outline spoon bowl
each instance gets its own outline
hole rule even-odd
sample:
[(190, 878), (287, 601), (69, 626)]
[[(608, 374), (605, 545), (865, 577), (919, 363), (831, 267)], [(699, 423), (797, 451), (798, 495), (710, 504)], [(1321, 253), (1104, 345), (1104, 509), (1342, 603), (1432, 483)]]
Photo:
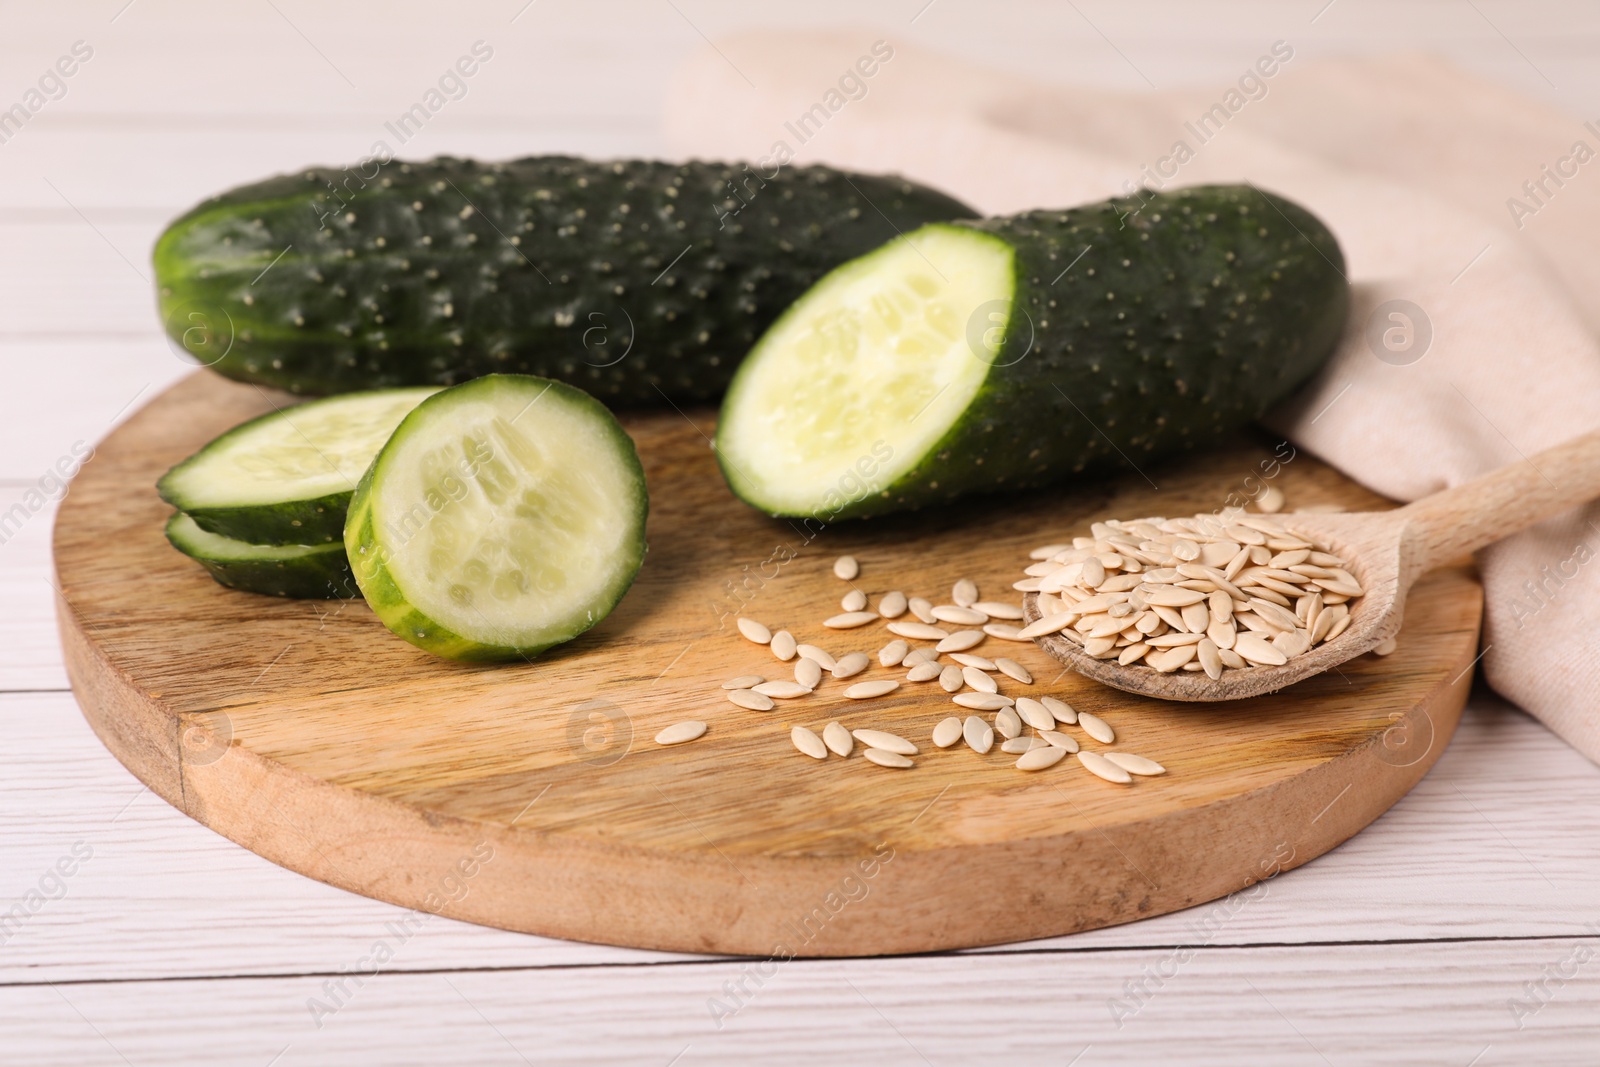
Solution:
[[(1274, 692), (1364, 654), (1401, 630), (1406, 594), (1420, 575), (1600, 495), (1600, 430), (1392, 511), (1342, 514), (1296, 513), (1269, 516), (1291, 533), (1323, 545), (1342, 558), (1365, 592), (1350, 602), (1350, 623), (1341, 635), (1279, 665), (1225, 669), (1217, 680), (1200, 671), (1159, 672), (1149, 667), (1090, 657), (1080, 645), (1058, 633), (1034, 638), (1044, 650), (1076, 672), (1114, 688), (1160, 699), (1197, 702), (1234, 700)], [(1025, 626), (1041, 619), (1037, 592), (1023, 597)]]

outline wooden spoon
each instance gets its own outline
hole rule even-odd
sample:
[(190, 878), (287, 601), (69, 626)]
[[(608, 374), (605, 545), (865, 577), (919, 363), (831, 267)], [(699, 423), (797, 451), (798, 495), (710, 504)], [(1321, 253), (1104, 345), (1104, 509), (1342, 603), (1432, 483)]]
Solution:
[[(1600, 431), (1595, 431), (1474, 480), (1387, 512), (1333, 514), (1297, 513), (1271, 516), (1292, 533), (1321, 543), (1343, 558), (1366, 592), (1351, 602), (1351, 623), (1342, 635), (1280, 665), (1225, 669), (1217, 681), (1202, 672), (1159, 673), (1151, 668), (1092, 658), (1069, 639), (1055, 633), (1035, 639), (1048, 653), (1082, 675), (1124, 691), (1177, 701), (1224, 701), (1273, 692), (1366, 653), (1400, 631), (1406, 594), (1419, 575), (1600, 496)], [(1036, 592), (1024, 596), (1025, 625), (1041, 618)]]

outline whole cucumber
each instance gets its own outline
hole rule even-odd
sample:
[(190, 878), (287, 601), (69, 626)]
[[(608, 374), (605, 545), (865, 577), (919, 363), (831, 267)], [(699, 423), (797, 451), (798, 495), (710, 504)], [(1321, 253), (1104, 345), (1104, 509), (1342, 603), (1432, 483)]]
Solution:
[(829, 274), (771, 328), (741, 367), (724, 402), (717, 437), (719, 461), (735, 494), (768, 513), (829, 519), (872, 516), (953, 500), (966, 494), (1041, 486), (1079, 474), (1142, 467), (1163, 455), (1206, 447), (1259, 416), (1312, 375), (1331, 353), (1342, 331), (1349, 297), (1342, 256), (1334, 235), (1312, 213), (1281, 197), (1244, 185), (1216, 185), (1153, 193), (1063, 210), (924, 227)]
[(924, 222), (974, 217), (972, 210), (945, 195), (899, 178), (852, 174), (822, 166), (780, 168), (772, 173), (720, 163), (604, 162), (546, 155), (490, 165), (446, 156), (428, 162), (371, 164), (371, 170), (315, 168), (241, 187), (204, 202), (169, 225), (153, 253), (161, 309), (169, 334), (199, 360), (226, 376), (308, 394), (411, 385), (445, 385), (494, 372), (530, 373), (573, 383), (613, 403), (637, 405), (718, 397), (756, 336), (826, 271)]

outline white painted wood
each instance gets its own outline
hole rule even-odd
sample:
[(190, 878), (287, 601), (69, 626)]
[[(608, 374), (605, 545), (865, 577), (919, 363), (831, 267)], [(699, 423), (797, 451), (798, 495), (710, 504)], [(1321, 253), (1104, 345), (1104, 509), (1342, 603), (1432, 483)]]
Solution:
[[(1010, 1063), (1589, 1063), (1600, 1045), (1600, 962), (1572, 969), (1573, 952), (1600, 949), (1600, 772), (1523, 715), (1481, 694), (1442, 761), (1409, 797), (1355, 840), (1250, 895), (1129, 926), (979, 953), (862, 962), (790, 962), (719, 1031), (707, 1013), (723, 982), (738, 981), (747, 966), (507, 934), (433, 918), (320, 1030), (306, 1007), (327, 976), (366, 956), (401, 912), (275, 868), (187, 819), (142, 789), (90, 733), (67, 693), (48, 584), (52, 504), (0, 543), (0, 917), (79, 842), (94, 855), (24, 924), (0, 925), (0, 1061), (26, 1063), (1004, 1062)], [(346, 162), (367, 151), (449, 62), (481, 37), (497, 50), (467, 91), (401, 152), (499, 157), (554, 150), (604, 156), (658, 152), (660, 89), (676, 64), (716, 36), (750, 26), (860, 26), (866, 39), (884, 36), (1056, 81), (1133, 88), (1214, 82), (1234, 75), (1275, 37), (1292, 41), (1299, 56), (1425, 47), (1590, 119), (1600, 89), (1600, 10), (1571, 4), (422, 0), (372, 9), (279, 1), (210, 7), (154, 0), (11, 6), (0, 16), (0, 108), (78, 38), (93, 42), (97, 55), (0, 154), (0, 514), (75, 442), (97, 439), (126, 408), (187, 371), (161, 339), (146, 275), (150, 246), (165, 221), (211, 191), (311, 162)], [(1141, 981), (1155, 994), (1118, 1028), (1109, 1000)], [(1173, 971), (1173, 944), (1204, 945)]]
[[(377, 975), (336, 1001), (320, 977), (14, 987), (0, 991), (0, 1028), (10, 1053), (41, 1067), (157, 1062), (172, 1067), (217, 1064), (636, 1064), (865, 1063), (922, 1067), (934, 1063), (1273, 1065), (1384, 1064), (1427, 1065), (1592, 1064), (1600, 1026), (1600, 937), (1529, 941), (1201, 950), (1186, 958), (1166, 950), (894, 959)], [(1560, 984), (1546, 979), (1540, 1007), (1517, 1018), (1508, 1004), (1554, 968), (1570, 976)], [(716, 1026), (713, 1001), (732, 1009), (739, 980), (749, 995)], [(314, 1015), (314, 1001), (339, 1010)], [(1145, 993), (1130, 996), (1128, 985), (1142, 982)]]
[(92, 446), (140, 405), (195, 368), (175, 355), (164, 339), (153, 331), (147, 338), (125, 341), (60, 338), (0, 343), (0, 366), (7, 396), (0, 424), (0, 500), (6, 510), (64, 457), (71, 458), (74, 443)]

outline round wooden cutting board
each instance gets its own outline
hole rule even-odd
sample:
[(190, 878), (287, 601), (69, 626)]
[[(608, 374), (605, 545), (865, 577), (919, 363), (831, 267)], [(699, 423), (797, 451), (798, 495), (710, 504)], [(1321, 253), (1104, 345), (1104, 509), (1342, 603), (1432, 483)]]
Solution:
[[(930, 729), (957, 709), (935, 683), (908, 683), (883, 699), (850, 702), (831, 678), (815, 694), (758, 714), (728, 704), (718, 684), (741, 673), (787, 679), (792, 668), (736, 633), (738, 611), (833, 651), (873, 654), (865, 679), (904, 676), (877, 665), (883, 625), (836, 633), (820, 626), (853, 584), (873, 597), (892, 589), (946, 603), (954, 580), (973, 578), (986, 598), (1010, 601), (1031, 547), (1084, 532), (1092, 518), (1210, 511), (1258, 486), (1276, 442), (1256, 437), (1206, 458), (1067, 489), (831, 528), (765, 518), (733, 499), (715, 468), (711, 411), (644, 413), (623, 420), (637, 441), (651, 489), (650, 554), (635, 587), (602, 626), (532, 663), (489, 667), (439, 661), (388, 634), (362, 602), (285, 601), (226, 590), (165, 543), (155, 478), (217, 433), (288, 398), (198, 372), (149, 404), (101, 444), (61, 507), (55, 533), (60, 625), (71, 680), (87, 718), (109, 749), (156, 793), (200, 822), (281, 865), (357, 893), (478, 923), (581, 940), (684, 951), (827, 956), (914, 952), (1043, 937), (1138, 919), (1205, 902), (1312, 859), (1356, 833), (1402, 796), (1435, 761), (1455, 728), (1471, 680), (1482, 594), (1469, 569), (1435, 572), (1415, 587), (1396, 654), (1366, 657), (1279, 694), (1225, 705), (1182, 705), (1142, 699), (1063, 673), (1037, 646), (989, 639), (974, 652), (1017, 659), (1035, 675), (1031, 688), (1001, 678), (1003, 693), (1054, 694), (1112, 724), (1118, 749), (1156, 758), (1170, 773), (1121, 787), (1091, 776), (1072, 757), (1039, 774), (1014, 770), (1015, 756), (932, 747)], [(881, 769), (860, 756), (814, 761), (791, 747), (789, 727), (834, 721), (902, 733), (922, 747), (912, 770)], [(1353, 509), (1387, 505), (1303, 453), (1273, 478), (1294, 507), (1337, 503)], [(669, 749), (652, 741), (662, 727), (688, 718), (710, 724), (701, 740)], [(833, 577), (832, 561), (847, 552), (862, 562), (854, 584)]]

